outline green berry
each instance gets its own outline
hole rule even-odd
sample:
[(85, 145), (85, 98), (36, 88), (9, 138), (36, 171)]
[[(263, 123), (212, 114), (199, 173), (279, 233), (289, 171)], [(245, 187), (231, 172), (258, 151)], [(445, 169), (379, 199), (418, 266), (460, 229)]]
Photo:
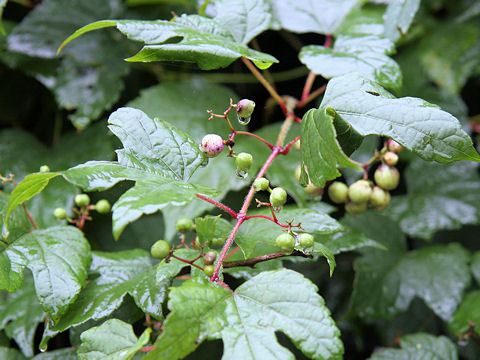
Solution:
[(367, 209), (367, 203), (365, 202), (360, 203), (352, 202), (348, 202), (345, 206), (345, 210), (349, 213), (353, 215), (357, 215), (362, 213), (366, 211)]
[(300, 139), (296, 141), (293, 146), (296, 150), (301, 151), (301, 144)]
[(151, 256), (157, 259), (161, 259), (167, 257), (170, 251), (170, 245), (167, 241), (163, 240), (158, 240), (152, 245), (151, 250)]
[(236, 110), (237, 112), (238, 117), (243, 118), (247, 118), (251, 117), (255, 107), (255, 102), (251, 100), (247, 99), (241, 99), (237, 104)]
[(235, 163), (238, 170), (243, 171), (248, 171), (252, 165), (253, 159), (252, 155), (248, 153), (242, 152), (237, 155), (235, 159)]
[(359, 203), (366, 203), (369, 199), (372, 191), (370, 182), (366, 180), (359, 180), (354, 183), (348, 188), (348, 197), (352, 202)]
[(301, 171), (301, 165), (297, 166), (294, 172), (294, 175), (297, 182), (300, 183)]
[(391, 190), (395, 189), (398, 185), (400, 176), (398, 170), (394, 167), (389, 167), (388, 165), (382, 164), (375, 170), (374, 177), (376, 184), (385, 190)]
[(303, 233), (298, 235), (298, 239), (301, 247), (306, 248), (308, 248), (313, 247), (314, 243), (314, 238), (311, 234), (307, 233)]
[(50, 172), (50, 169), (48, 165), (43, 165), (40, 167), (40, 171), (41, 173)]
[(182, 218), (178, 219), (175, 225), (176, 229), (181, 232), (192, 231), (194, 227), (193, 221), (189, 218), (183, 217), (185, 218)]
[(323, 193), (324, 188), (319, 186), (316, 186), (311, 183), (310, 183), (304, 188), (306, 193), (311, 196), (321, 196)]
[(391, 197), (388, 191), (386, 191), (381, 188), (377, 186), (375, 186), (372, 191), (371, 198), (370, 196), (369, 202), (371, 206), (375, 209), (380, 211), (383, 210), (389, 206), (390, 200)]
[(261, 191), (266, 191), (269, 187), (269, 180), (263, 177), (259, 178), (256, 178), (253, 184), (253, 186), (256, 192)]
[(398, 153), (403, 150), (403, 147), (398, 143), (394, 140), (390, 139), (387, 142), (387, 149), (392, 152), (397, 153)]
[(282, 188), (281, 187), (277, 187), (272, 190), (272, 191), (269, 198), (271, 205), (276, 208), (281, 207), (285, 204), (287, 199), (287, 195), (286, 191)]
[(386, 152), (383, 156), (383, 161), (389, 166), (395, 166), (398, 162), (399, 157), (398, 156), (396, 153), (389, 151), (390, 152)]
[(54, 211), (54, 216), (58, 219), (62, 220), (67, 218), (67, 213), (65, 209), (63, 208), (56, 208)]
[(221, 153), (223, 151), (224, 147), (223, 139), (218, 135), (216, 134), (208, 134), (203, 137), (203, 138), (201, 142), (200, 149), (202, 150), (206, 157), (210, 158), (215, 157)]
[(216, 259), (217, 255), (216, 252), (212, 251), (210, 251), (206, 253), (203, 255), (203, 257), (205, 265), (209, 265), (213, 264)]
[(213, 265), (205, 265), (203, 269), (206, 276), (211, 277), (213, 274), (215, 269)]
[(210, 246), (214, 248), (219, 248), (224, 246), (226, 238), (213, 238), (210, 243)]
[(109, 212), (111, 207), (111, 206), (108, 200), (104, 199), (102, 199), (98, 201), (95, 206), (96, 211), (101, 214), (105, 214)]
[(85, 207), (89, 205), (90, 203), (90, 197), (86, 194), (77, 194), (75, 198), (75, 202), (78, 206), (83, 207)]
[(276, 244), (284, 253), (289, 254), (294, 250), (295, 244), (295, 240), (293, 236), (287, 233), (282, 233), (276, 238), (275, 242)]
[(335, 181), (330, 186), (328, 190), (328, 194), (330, 198), (333, 202), (338, 204), (347, 202), (348, 196), (348, 186), (345, 184), (341, 182)]

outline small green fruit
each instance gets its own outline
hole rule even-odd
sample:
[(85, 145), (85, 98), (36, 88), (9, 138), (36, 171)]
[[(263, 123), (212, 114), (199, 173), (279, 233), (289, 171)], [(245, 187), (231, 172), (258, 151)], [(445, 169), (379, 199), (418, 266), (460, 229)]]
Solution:
[(389, 206), (390, 200), (391, 197), (388, 191), (386, 191), (381, 188), (377, 186), (375, 186), (372, 191), (371, 198), (370, 196), (369, 202), (371, 206), (375, 209), (380, 211), (383, 210)]
[(62, 220), (67, 218), (67, 213), (65, 209), (63, 208), (56, 208), (54, 211), (54, 216), (58, 219)]
[(209, 251), (203, 255), (204, 263), (205, 265), (209, 265), (213, 264), (216, 259), (217, 255), (216, 252), (212, 251)]
[(306, 248), (308, 248), (313, 247), (314, 243), (314, 238), (311, 234), (307, 233), (303, 233), (298, 235), (298, 239), (301, 247)]
[(392, 152), (397, 153), (398, 153), (403, 150), (403, 147), (398, 143), (394, 140), (390, 139), (387, 142), (387, 149)]
[(226, 239), (224, 238), (213, 238), (210, 243), (210, 246), (214, 248), (219, 248), (224, 246)]
[(170, 245), (167, 241), (163, 240), (158, 240), (152, 245), (151, 250), (151, 256), (157, 259), (161, 259), (167, 257), (170, 251)]
[(201, 142), (200, 149), (202, 150), (206, 157), (211, 158), (215, 157), (221, 153), (223, 151), (224, 147), (223, 139), (218, 135), (216, 134), (208, 134), (203, 137)]
[(40, 171), (41, 173), (50, 172), (50, 169), (48, 165), (43, 165), (40, 167)]
[(395, 166), (398, 162), (399, 158), (397, 154), (393, 152), (389, 151), (390, 152), (386, 152), (383, 156), (383, 161), (389, 166)]
[(301, 169), (301, 165), (297, 166), (294, 172), (294, 175), (297, 182), (300, 183)]
[(96, 211), (101, 214), (105, 214), (109, 212), (111, 207), (111, 206), (108, 200), (104, 199), (102, 199), (98, 201), (95, 206)]
[(300, 139), (296, 141), (293, 146), (296, 150), (301, 151), (301, 146)]
[(215, 269), (213, 265), (205, 265), (203, 269), (206, 276), (211, 277), (213, 274)]
[(311, 183), (310, 183), (304, 188), (306, 193), (311, 196), (319, 196), (323, 195), (324, 188), (319, 186), (316, 186)]
[(345, 210), (349, 213), (353, 215), (357, 215), (362, 213), (366, 211), (367, 209), (367, 202), (358, 203), (352, 202), (348, 202), (345, 206)]
[(400, 175), (398, 171), (395, 167), (389, 167), (388, 165), (382, 164), (375, 170), (374, 177), (376, 184), (385, 190), (393, 190), (398, 186), (399, 182)]
[(276, 244), (284, 253), (289, 254), (294, 250), (295, 244), (295, 240), (293, 236), (287, 233), (282, 233), (276, 238), (275, 242)]
[(86, 194), (78, 194), (77, 196), (76, 194), (75, 201), (76, 205), (80, 206), (81, 207), (85, 207), (89, 205), (90, 203), (90, 197)]
[(280, 187), (276, 187), (271, 191), (269, 199), (271, 204), (274, 208), (278, 208), (283, 206), (286, 202), (287, 198), (287, 194), (285, 190), (284, 189)]
[(178, 219), (175, 225), (177, 231), (181, 232), (192, 231), (194, 227), (193, 221), (189, 218), (183, 217), (185, 218), (182, 218)]
[(359, 180), (354, 183), (348, 188), (348, 197), (352, 202), (359, 203), (365, 203), (369, 200), (372, 190), (370, 182), (366, 180)]
[(238, 117), (243, 118), (247, 118), (251, 117), (255, 107), (255, 102), (251, 100), (247, 99), (241, 99), (237, 104), (236, 110), (237, 112)]
[(348, 186), (345, 184), (341, 182), (335, 181), (330, 186), (328, 190), (328, 194), (330, 198), (333, 202), (338, 204), (347, 202), (348, 196)]
[(256, 178), (254, 181), (253, 186), (256, 192), (262, 191), (266, 191), (269, 187), (269, 180), (263, 177), (259, 178)]
[(243, 171), (248, 171), (252, 165), (253, 159), (252, 155), (248, 153), (242, 152), (237, 155), (235, 159), (235, 163), (238, 170)]

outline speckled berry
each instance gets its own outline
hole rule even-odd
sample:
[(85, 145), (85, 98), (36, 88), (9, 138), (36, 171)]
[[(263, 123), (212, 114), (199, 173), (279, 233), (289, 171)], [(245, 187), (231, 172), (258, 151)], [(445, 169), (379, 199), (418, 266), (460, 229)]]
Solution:
[(256, 192), (261, 191), (266, 191), (269, 187), (269, 180), (263, 177), (259, 178), (256, 178), (253, 184), (253, 186)]
[(394, 140), (390, 139), (387, 142), (387, 149), (392, 152), (397, 153), (398, 153), (403, 150), (403, 147), (398, 143)]
[(210, 158), (215, 157), (221, 153), (223, 151), (224, 147), (223, 139), (218, 135), (214, 134), (208, 134), (203, 137), (200, 147), (203, 152), (205, 156)]
[(213, 264), (216, 259), (217, 255), (216, 252), (212, 251), (210, 251), (206, 253), (203, 255), (203, 257), (205, 265), (209, 265)]
[(389, 166), (395, 166), (398, 162), (399, 158), (397, 154), (393, 152), (389, 151), (390, 152), (386, 152), (383, 156), (383, 161)]
[(236, 112), (237, 110), (237, 115), (242, 118), (247, 118), (251, 116), (254, 110), (255, 106), (255, 102), (251, 100), (247, 99), (242, 99), (237, 103)]

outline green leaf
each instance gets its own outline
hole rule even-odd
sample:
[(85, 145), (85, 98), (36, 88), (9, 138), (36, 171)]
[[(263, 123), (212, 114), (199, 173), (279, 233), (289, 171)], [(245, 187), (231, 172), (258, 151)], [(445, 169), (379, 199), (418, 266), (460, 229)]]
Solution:
[[(93, 30), (106, 27), (114, 26), (131, 40), (143, 42), (144, 46), (136, 55), (127, 59), (127, 61), (138, 62), (163, 61), (177, 61), (196, 62), (202, 70), (209, 70), (222, 68), (227, 66), (240, 57), (245, 57), (253, 61), (255, 65), (261, 69), (265, 69), (279, 61), (270, 55), (251, 49), (235, 40), (231, 34), (217, 21), (196, 15), (183, 15), (179, 17), (175, 17), (172, 21), (138, 21), (132, 20), (102, 21), (90, 24), (78, 30), (63, 43), (62, 47), (80, 35)], [(173, 37), (180, 37), (182, 41), (175, 43), (165, 43)]]
[(384, 33), (386, 37), (395, 42), (403, 35), (406, 34), (409, 28), (420, 5), (420, 0), (393, 0), (388, 6), (384, 16), (384, 24), (385, 28)]
[[(158, 264), (156, 271), (156, 282), (157, 286), (165, 288), (165, 292), (170, 282), (184, 267), (189, 266), (187, 263), (178, 260), (174, 258), (170, 258), (168, 262), (163, 261)], [(175, 249), (175, 255), (183, 259), (192, 260), (198, 257), (200, 251), (193, 249)]]
[(76, 352), (74, 348), (65, 348), (63, 349), (55, 350), (44, 353), (38, 354), (34, 357), (33, 356), (32, 360), (77, 360)]
[(472, 273), (478, 284), (480, 284), (480, 251), (478, 251), (474, 253), (472, 257), (471, 268)]
[(473, 329), (477, 334), (480, 334), (480, 328), (475, 325), (480, 323), (480, 290), (476, 290), (467, 294), (458, 308), (454, 315), (452, 320), (449, 324), (449, 327), (452, 332), (460, 338), (464, 334), (468, 332)]
[[(8, 222), (9, 236), (7, 239), (3, 239), (10, 243), (14, 242), (18, 238), (32, 230), (32, 225), (29, 221), (27, 217), (23, 208), (18, 207), (13, 210), (10, 216)], [(0, 226), (4, 227), (3, 226), (3, 222), (6, 208), (9, 200), (9, 196), (4, 193), (0, 193)]]
[[(208, 215), (200, 219), (198, 216), (195, 220), (195, 229), (197, 236), (198, 240), (202, 245), (216, 237), (217, 229), (217, 223), (223, 220), (218, 216), (212, 216)], [(219, 236), (222, 237), (224, 236)]]
[(466, 224), (477, 224), (480, 220), (480, 178), (477, 171), (477, 167), (474, 163), (466, 162), (460, 162), (446, 166), (422, 161), (418, 159), (410, 163), (405, 173), (406, 182), (408, 191), (407, 195), (403, 195), (393, 198), (388, 211), (388, 215), (397, 221), (404, 232), (412, 236), (428, 240), (439, 230), (450, 230), (457, 229)]
[[(330, 277), (331, 277), (333, 273), (336, 266), (336, 263), (335, 258), (333, 253), (329, 248), (322, 244), (317, 242), (318, 243), (314, 243), (314, 246), (312, 250), (313, 254), (319, 254), (326, 258), (330, 271)], [(296, 250), (297, 249), (301, 251), (305, 251), (300, 246), (296, 246)]]
[(50, 324), (48, 331), (61, 332), (73, 326), (80, 325), (91, 319), (98, 320), (108, 316), (121, 305), (124, 298), (127, 293), (133, 297), (137, 305), (144, 311), (159, 319), (163, 318), (161, 305), (166, 295), (166, 290), (169, 285), (169, 281), (158, 284), (156, 288), (151, 288), (155, 280), (155, 272), (151, 265), (149, 253), (139, 249), (113, 253), (93, 252), (90, 270), (90, 275), (97, 275), (80, 294), (76, 302), (70, 307), (65, 315), (55, 324)]
[(299, 60), (306, 65), (311, 71), (328, 79), (352, 72), (358, 72), (367, 78), (375, 81), (385, 87), (393, 90), (399, 94), (402, 83), (402, 75), (399, 67), (397, 63), (387, 55), (393, 53), (394, 49), (394, 45), (390, 40), (371, 35), (369, 36), (341, 36), (336, 39), (333, 49), (322, 46), (314, 45), (304, 46), (299, 53)]
[(17, 206), (25, 202), (33, 197), (42, 191), (47, 185), (51, 179), (61, 174), (53, 172), (54, 173), (34, 173), (26, 176), (23, 181), (18, 184), (15, 188), (10, 197), (7, 207), (5, 211), (4, 220), (3, 219), (4, 225), (2, 231), (4, 235), (8, 236), (8, 220), (10, 215)]
[(33, 352), (34, 337), (38, 323), (43, 321), (45, 314), (35, 294), (35, 290), (32, 276), (28, 273), (25, 277), (22, 287), (15, 292), (6, 294), (0, 298), (0, 329), (4, 329), (9, 338), (13, 338), (26, 357), (33, 356)]
[(385, 9), (382, 5), (367, 3), (360, 8), (356, 8), (347, 15), (343, 21), (340, 27), (336, 30), (336, 34), (356, 36), (369, 35), (373, 35), (383, 37), (384, 31), (383, 16)]
[(203, 186), (164, 179), (158, 179), (147, 182), (137, 181), (135, 186), (124, 193), (113, 206), (113, 235), (117, 240), (127, 225), (141, 217), (144, 214), (150, 214), (162, 209), (169, 205), (183, 205), (191, 201), (196, 198), (196, 194), (199, 193), (209, 196), (218, 194), (218, 192)]
[[(180, 359), (192, 352), (205, 339), (223, 339), (224, 347), (224, 358), (233, 359), (293, 359), (293, 354), (277, 342), (274, 331), (283, 331), (306, 356), (316, 359), (341, 359), (343, 352), (343, 346), (339, 338), (340, 334), (329, 314), (322, 298), (318, 295), (316, 286), (301, 275), (290, 270), (280, 270), (264, 272), (241, 285), (233, 293), (211, 283), (190, 280), (170, 292), (169, 309), (172, 311), (164, 324), (162, 333), (155, 343), (155, 349), (147, 355), (145, 359)], [(299, 314), (308, 317), (308, 321), (298, 321)]]
[(462, 160), (480, 161), (480, 157), (473, 147), (470, 137), (461, 129), (461, 125), (455, 117), (431, 104), (421, 99), (408, 97), (396, 99), (378, 85), (356, 73), (352, 73), (332, 79), (328, 85), (320, 108), (332, 107), (337, 113), (335, 121), (344, 122), (343, 127), (350, 128), (349, 133), (365, 136), (371, 134), (384, 135), (392, 138), (424, 159), (429, 161), (433, 160), (444, 163)]
[(274, 20), (278, 21), (282, 28), (293, 32), (300, 33), (311, 32), (325, 34), (331, 34), (335, 32), (349, 12), (353, 10), (359, 2), (358, 0), (285, 0), (283, 1), (272, 1)]
[(2, 359), (11, 360), (26, 360), (26, 359), (17, 349), (5, 347), (0, 347), (0, 356)]
[(368, 360), (421, 360), (425, 359), (434, 360), (457, 360), (458, 358), (457, 350), (454, 343), (451, 340), (444, 336), (436, 337), (432, 335), (424, 333), (417, 333), (415, 334), (403, 336), (400, 340), (401, 349), (387, 349), (376, 351)]
[(32, 271), (35, 282), (35, 288), (37, 296), (44, 310), (55, 319), (64, 314), (69, 305), (75, 301), (81, 289), (86, 283), (88, 267), (91, 259), (90, 246), (80, 230), (71, 226), (61, 226), (42, 230), (35, 230), (23, 236), (7, 247), (2, 253), (3, 277), (14, 279), (0, 284), (1, 288), (13, 291), (19, 287), (23, 278), (23, 270), (26, 265)]
[(355, 273), (354, 288), (350, 311), (364, 318), (374, 318), (381, 317), (389, 319), (395, 315), (405, 311), (415, 296), (421, 298), (441, 319), (450, 320), (462, 298), (462, 294), (471, 281), (468, 269), (469, 253), (458, 244), (452, 243), (447, 245), (429, 246), (407, 253), (404, 235), (395, 223), (383, 216), (369, 212), (354, 219), (348, 217), (347, 224), (362, 231), (368, 236), (386, 247), (388, 251), (372, 249), (362, 251), (363, 257), (355, 261), (354, 265)]
[[(420, 56), (420, 62), (428, 77), (440, 87), (452, 93), (459, 93), (462, 88), (466, 83), (469, 77), (475, 73), (480, 63), (479, 57), (480, 55), (480, 30), (475, 22), (466, 23), (449, 23), (436, 26), (434, 31), (429, 32), (428, 36), (424, 37), (419, 45), (421, 51)], [(456, 36), (461, 33), (461, 37)]]
[(4, 29), (2, 25), (2, 21), (1, 20), (4, 8), (6, 6), (7, 0), (0, 0), (0, 33), (4, 35), (6, 34)]
[[(311, 182), (318, 186), (324, 186), (327, 180), (332, 180), (341, 175), (337, 168), (338, 166), (349, 167), (360, 170), (358, 166), (354, 165), (343, 152), (336, 138), (336, 131), (333, 124), (333, 120), (335, 117), (335, 113), (332, 109), (328, 108), (327, 109), (311, 110), (306, 113), (302, 120), (302, 130), (301, 134), (302, 144), (301, 148), (302, 154), (302, 164), (306, 165)], [(305, 169), (302, 169), (302, 173), (305, 173)]]
[[(275, 244), (275, 240), (278, 235), (282, 233), (282, 229), (275, 223), (266, 219), (260, 218), (251, 218), (241, 226), (239, 236), (235, 238), (235, 241), (240, 247), (244, 253), (245, 257), (249, 257), (258, 251), (262, 251), (263, 254), (270, 252), (279, 251), (278, 247)], [(311, 209), (300, 209), (293, 206), (285, 206), (281, 212), (277, 213), (277, 219), (283, 224), (293, 220), (293, 224), (301, 223), (303, 229), (302, 232), (307, 232), (313, 235), (331, 234), (343, 230), (342, 225), (328, 215)], [(251, 211), (248, 215), (253, 215), (257, 214), (271, 216), (270, 209), (265, 210)]]
[(272, 18), (269, 0), (220, 0), (215, 2), (215, 7), (216, 13), (215, 20), (229, 30), (235, 40), (242, 44), (246, 45), (259, 34), (268, 29)]
[(178, 180), (188, 180), (196, 169), (203, 163), (204, 157), (197, 143), (186, 134), (167, 122), (159, 119), (150, 119), (146, 114), (139, 110), (131, 108), (120, 108), (109, 116), (109, 129), (122, 141), (123, 149), (117, 151), (120, 164)]
[(142, 335), (138, 339), (133, 330), (132, 325), (126, 323), (120, 320), (115, 319), (111, 319), (106, 321), (101, 325), (90, 329), (82, 333), (81, 337), (82, 343), (77, 351), (79, 360), (95, 360), (99, 359), (110, 360), (130, 360), (140, 348), (147, 344), (150, 337), (151, 329), (147, 328)]

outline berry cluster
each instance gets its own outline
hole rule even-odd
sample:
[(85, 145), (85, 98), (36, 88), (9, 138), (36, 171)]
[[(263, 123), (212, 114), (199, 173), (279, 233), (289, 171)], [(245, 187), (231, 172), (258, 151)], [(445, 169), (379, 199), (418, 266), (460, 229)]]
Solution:
[(402, 146), (393, 140), (389, 140), (377, 157), (382, 162), (374, 172), (374, 183), (366, 178), (355, 182), (349, 187), (343, 183), (336, 181), (331, 184), (328, 189), (328, 194), (331, 200), (338, 204), (345, 203), (345, 210), (349, 213), (356, 215), (364, 212), (369, 207), (379, 211), (383, 210), (389, 206), (391, 196), (389, 192), (397, 187), (399, 183), (400, 176), (398, 171), (395, 167), (398, 161), (398, 152), (402, 150)]
[(105, 214), (109, 212), (111, 208), (111, 206), (108, 200), (104, 199), (99, 200), (95, 205), (90, 205), (90, 197), (86, 194), (79, 194), (75, 196), (74, 202), (77, 207), (73, 209), (76, 216), (76, 218), (70, 218), (68, 217), (66, 209), (59, 207), (54, 210), (54, 215), (57, 219), (62, 220), (67, 220), (71, 223), (77, 225), (78, 229), (82, 229), (84, 225), (86, 220), (91, 220), (91, 217), (89, 215), (89, 211), (94, 210), (101, 214)]

